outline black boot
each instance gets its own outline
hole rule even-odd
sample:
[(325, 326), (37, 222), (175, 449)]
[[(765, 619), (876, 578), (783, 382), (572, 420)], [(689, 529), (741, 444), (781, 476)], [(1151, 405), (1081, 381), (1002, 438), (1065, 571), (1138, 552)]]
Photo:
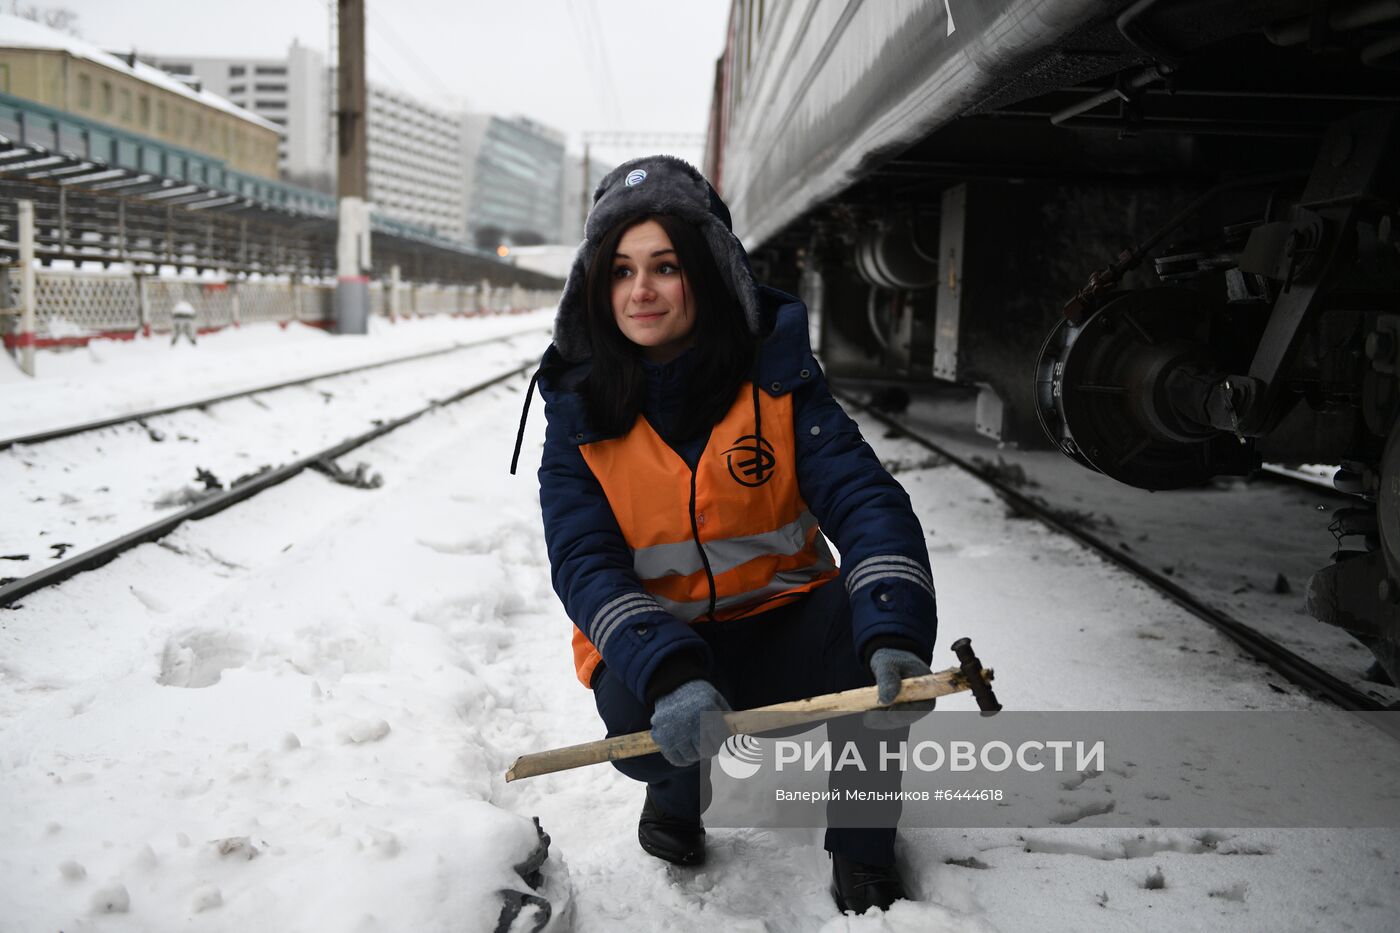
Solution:
[(832, 853), (833, 871), (832, 895), (841, 912), (853, 911), (857, 914), (862, 914), (872, 907), (887, 909), (894, 901), (906, 898), (904, 887), (895, 865), (875, 866), (859, 862), (836, 853)]
[(671, 816), (655, 805), (647, 795), (638, 826), (638, 837), (641, 847), (649, 854), (677, 865), (694, 866), (702, 864), (705, 859), (704, 837), (705, 833), (702, 823), (697, 819), (688, 819)]

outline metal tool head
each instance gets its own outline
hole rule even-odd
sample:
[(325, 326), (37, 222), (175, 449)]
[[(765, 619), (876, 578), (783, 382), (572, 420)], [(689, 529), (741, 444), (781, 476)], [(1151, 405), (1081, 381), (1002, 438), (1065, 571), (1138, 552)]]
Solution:
[(951, 647), (960, 662), (960, 671), (966, 679), (983, 716), (993, 715), (1003, 708), (999, 702), (988, 680), (984, 677), (982, 664), (973, 651), (969, 638), (963, 637), (954, 642)]

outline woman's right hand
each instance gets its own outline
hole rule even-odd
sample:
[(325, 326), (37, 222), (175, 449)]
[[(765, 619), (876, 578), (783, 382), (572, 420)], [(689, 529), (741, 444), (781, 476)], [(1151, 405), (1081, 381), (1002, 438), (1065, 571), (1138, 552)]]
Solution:
[(708, 680), (699, 679), (689, 681), (657, 699), (651, 721), (651, 736), (668, 762), (679, 767), (685, 767), (717, 754), (730, 732), (720, 716), (704, 714), (731, 711), (730, 705)]

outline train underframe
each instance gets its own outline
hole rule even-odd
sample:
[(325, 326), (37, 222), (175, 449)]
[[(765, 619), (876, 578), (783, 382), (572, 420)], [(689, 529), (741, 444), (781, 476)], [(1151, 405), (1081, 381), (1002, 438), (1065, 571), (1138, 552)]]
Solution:
[(1371, 110), (1353, 88), (1337, 110), (1317, 109), (1319, 94), (1298, 94), (1317, 129), (1289, 137), (1277, 127), (1231, 135), (1226, 119), (1216, 133), (1137, 132), (1125, 105), (1114, 133), (1104, 124), (1067, 136), (1003, 109), (961, 119), (879, 169), (754, 252), (760, 274), (802, 295), (820, 319), (821, 351), (832, 376), (905, 384), (946, 381), (978, 387), (978, 430), (1018, 445), (1053, 444), (1075, 462), (1124, 483), (1152, 491), (1193, 486), (1220, 475), (1248, 475), (1265, 463), (1331, 465), (1336, 488), (1356, 498), (1331, 516), (1337, 549), (1309, 582), (1305, 604), (1315, 618), (1348, 631), (1376, 655), (1373, 679), (1400, 683), (1400, 335), (1400, 110), (1393, 95)]

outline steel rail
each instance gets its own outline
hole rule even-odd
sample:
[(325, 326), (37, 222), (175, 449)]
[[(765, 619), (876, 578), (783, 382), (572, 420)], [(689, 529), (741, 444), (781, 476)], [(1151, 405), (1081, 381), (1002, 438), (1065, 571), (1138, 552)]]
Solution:
[(1312, 489), (1326, 490), (1340, 497), (1353, 498), (1339, 491), (1333, 482), (1322, 477), (1292, 469), (1284, 465), (1265, 462), (1260, 468), (1260, 472), (1270, 477), (1296, 485), (1305, 486)]
[(1226, 635), (1248, 653), (1298, 686), (1319, 695), (1345, 710), (1364, 712), (1384, 712), (1387, 706), (1275, 642), (1253, 628), (1202, 601), (1173, 581), (1089, 532), (1058, 517), (1049, 508), (1019, 492), (996, 477), (847, 393), (833, 389), (836, 396), (897, 433), (941, 457), (991, 487), (1015, 509), (1072, 538), (1109, 561), (1128, 571), (1191, 613)]
[(531, 328), (517, 333), (463, 343), (456, 343), (450, 346), (314, 375), (151, 410), (120, 415), (30, 434), (0, 439), (0, 451), (19, 445), (31, 445), (126, 423), (140, 423), (144, 420), (194, 408), (201, 408), (236, 399), (363, 371), (415, 361), (499, 342), (545, 330), (547, 328)]
[(159, 539), (185, 522), (213, 515), (287, 480), (323, 461), (332, 460), (416, 420), (426, 414), (462, 400), (526, 372), (536, 365), (536, 361), (529, 361), (513, 369), (438, 400), (404, 416), (385, 422), (365, 432), (293, 462), (251, 477), (245, 482), (210, 497), (188, 508), (0, 588), (0, 607), (11, 607), (16, 600), (39, 590), (56, 585), (79, 573), (99, 567), (138, 545)]

